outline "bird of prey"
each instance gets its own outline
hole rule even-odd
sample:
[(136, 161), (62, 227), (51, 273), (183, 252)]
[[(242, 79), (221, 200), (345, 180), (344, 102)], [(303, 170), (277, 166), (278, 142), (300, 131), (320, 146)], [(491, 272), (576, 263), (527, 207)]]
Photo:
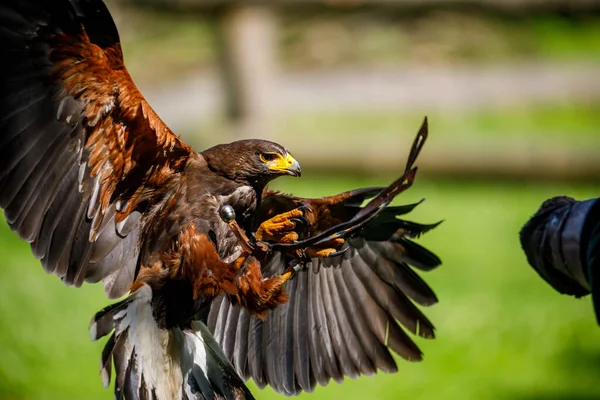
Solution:
[(294, 394), (349, 377), (397, 370), (392, 351), (409, 360), (421, 360), (421, 353), (404, 329), (428, 339), (434, 336), (434, 327), (415, 304), (430, 305), (437, 301), (435, 294), (410, 266), (429, 271), (440, 264), (439, 258), (411, 240), (438, 225), (423, 225), (398, 218), (418, 205), (390, 206), (392, 199), (411, 185), (416, 173), (415, 161), (428, 133), (424, 123), (412, 148), (403, 176), (386, 188), (365, 188), (319, 199), (303, 199), (267, 190), (266, 184), (282, 175), (300, 176), (300, 165), (282, 145), (262, 140), (243, 140), (195, 152), (165, 125), (138, 91), (125, 67), (117, 30), (102, 0), (3, 0), (0, 6), (0, 202), (9, 225), (30, 247), (47, 272), (57, 275), (67, 285), (102, 282), (108, 298), (125, 298), (95, 314), (89, 329), (93, 340), (110, 335), (100, 359), (103, 384), (109, 386), (114, 365), (116, 399), (236, 399), (253, 398), (243, 382), (251, 377), (260, 386), (269, 385), (283, 394)]
[(567, 196), (556, 196), (543, 202), (538, 211), (527, 222), (520, 231), (520, 239), (523, 250), (529, 263), (544, 280), (560, 293), (580, 297), (585, 296), (591, 293), (598, 323), (600, 324), (600, 286), (597, 282), (600, 269), (600, 200), (597, 198), (579, 201)]

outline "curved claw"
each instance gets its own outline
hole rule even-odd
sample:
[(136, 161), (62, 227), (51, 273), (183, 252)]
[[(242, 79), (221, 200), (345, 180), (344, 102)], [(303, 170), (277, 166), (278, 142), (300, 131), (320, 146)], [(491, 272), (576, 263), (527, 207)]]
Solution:
[(319, 258), (321, 259), (334, 257), (344, 253), (348, 247), (338, 250), (334, 248), (311, 248), (307, 249), (305, 253), (307, 257), (314, 258)]
[(330, 258), (338, 256), (345, 253), (349, 248), (349, 246), (346, 246), (339, 250), (328, 254), (325, 258)]
[(300, 217), (295, 217), (290, 219), (290, 221), (295, 223), (296, 227), (301, 226), (303, 226), (304, 227), (309, 225), (310, 224), (307, 218), (303, 216), (298, 216)]
[(307, 211), (313, 212), (312, 211), (312, 210), (309, 206), (305, 205), (302, 205), (298, 207), (295, 209), (302, 211), (303, 213), (303, 214)]

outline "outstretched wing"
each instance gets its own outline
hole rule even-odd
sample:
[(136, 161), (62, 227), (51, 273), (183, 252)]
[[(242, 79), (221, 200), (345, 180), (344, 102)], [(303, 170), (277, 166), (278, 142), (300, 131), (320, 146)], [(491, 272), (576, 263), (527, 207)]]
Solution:
[(117, 30), (105, 5), (100, 0), (4, 0), (0, 6), (0, 92), (0, 207), (4, 208), (8, 223), (23, 239), (30, 242), (34, 255), (40, 259), (46, 271), (58, 275), (66, 284), (80, 286), (84, 281), (93, 282), (102, 280), (109, 297), (118, 297), (127, 292), (135, 276), (139, 252), (139, 235), (145, 212), (160, 200), (162, 187), (181, 172), (191, 151), (159, 118), (136, 88), (125, 67)]
[[(291, 300), (276, 309), (263, 321), (232, 305), (226, 297), (220, 297), (214, 302), (208, 317), (208, 326), (242, 377), (253, 379), (260, 386), (269, 385), (278, 391), (289, 395), (313, 390), (316, 384), (326, 385), (331, 378), (340, 382), (345, 375), (354, 378), (361, 374), (370, 375), (377, 371), (394, 372), (397, 367), (390, 350), (409, 360), (421, 360), (422, 354), (404, 329), (425, 338), (434, 338), (434, 327), (414, 303), (426, 306), (438, 302), (435, 294), (408, 264), (425, 271), (431, 270), (441, 263), (438, 257), (410, 239), (438, 225), (423, 225), (396, 218), (411, 211), (417, 204), (412, 205), (387, 207), (372, 220), (354, 237), (347, 241), (348, 249), (343, 253), (330, 259), (314, 259), (285, 286)], [(314, 232), (320, 232), (350, 219), (360, 211), (363, 202), (386, 188), (367, 188), (321, 199), (304, 199), (273, 193), (266, 195), (257, 214), (259, 222), (272, 216), (307, 204), (313, 212), (309, 217)], [(264, 268), (266, 276), (282, 273), (287, 266), (283, 254), (277, 253)]]

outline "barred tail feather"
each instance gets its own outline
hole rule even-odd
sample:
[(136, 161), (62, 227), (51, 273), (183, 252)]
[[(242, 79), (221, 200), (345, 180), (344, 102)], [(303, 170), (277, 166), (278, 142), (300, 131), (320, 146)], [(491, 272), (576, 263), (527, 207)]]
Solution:
[(173, 399), (192, 400), (214, 399), (235, 400), (254, 399), (203, 323), (194, 320), (190, 329), (173, 328), (164, 330), (158, 326), (152, 314), (152, 289), (145, 285), (125, 299), (98, 312), (91, 321), (90, 332), (93, 341), (112, 333), (102, 353), (100, 371), (104, 386), (109, 387), (113, 363), (115, 372), (115, 399), (140, 400), (169, 400)]

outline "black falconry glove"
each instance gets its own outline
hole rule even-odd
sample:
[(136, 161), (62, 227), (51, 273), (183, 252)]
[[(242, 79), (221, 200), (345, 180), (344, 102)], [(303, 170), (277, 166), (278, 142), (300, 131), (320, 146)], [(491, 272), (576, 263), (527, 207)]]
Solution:
[(529, 263), (544, 280), (560, 293), (580, 297), (591, 294), (598, 323), (600, 324), (600, 282), (596, 282), (600, 277), (600, 198), (581, 201), (565, 196), (558, 196), (545, 201), (538, 210), (521, 229), (520, 236), (521, 245)]

